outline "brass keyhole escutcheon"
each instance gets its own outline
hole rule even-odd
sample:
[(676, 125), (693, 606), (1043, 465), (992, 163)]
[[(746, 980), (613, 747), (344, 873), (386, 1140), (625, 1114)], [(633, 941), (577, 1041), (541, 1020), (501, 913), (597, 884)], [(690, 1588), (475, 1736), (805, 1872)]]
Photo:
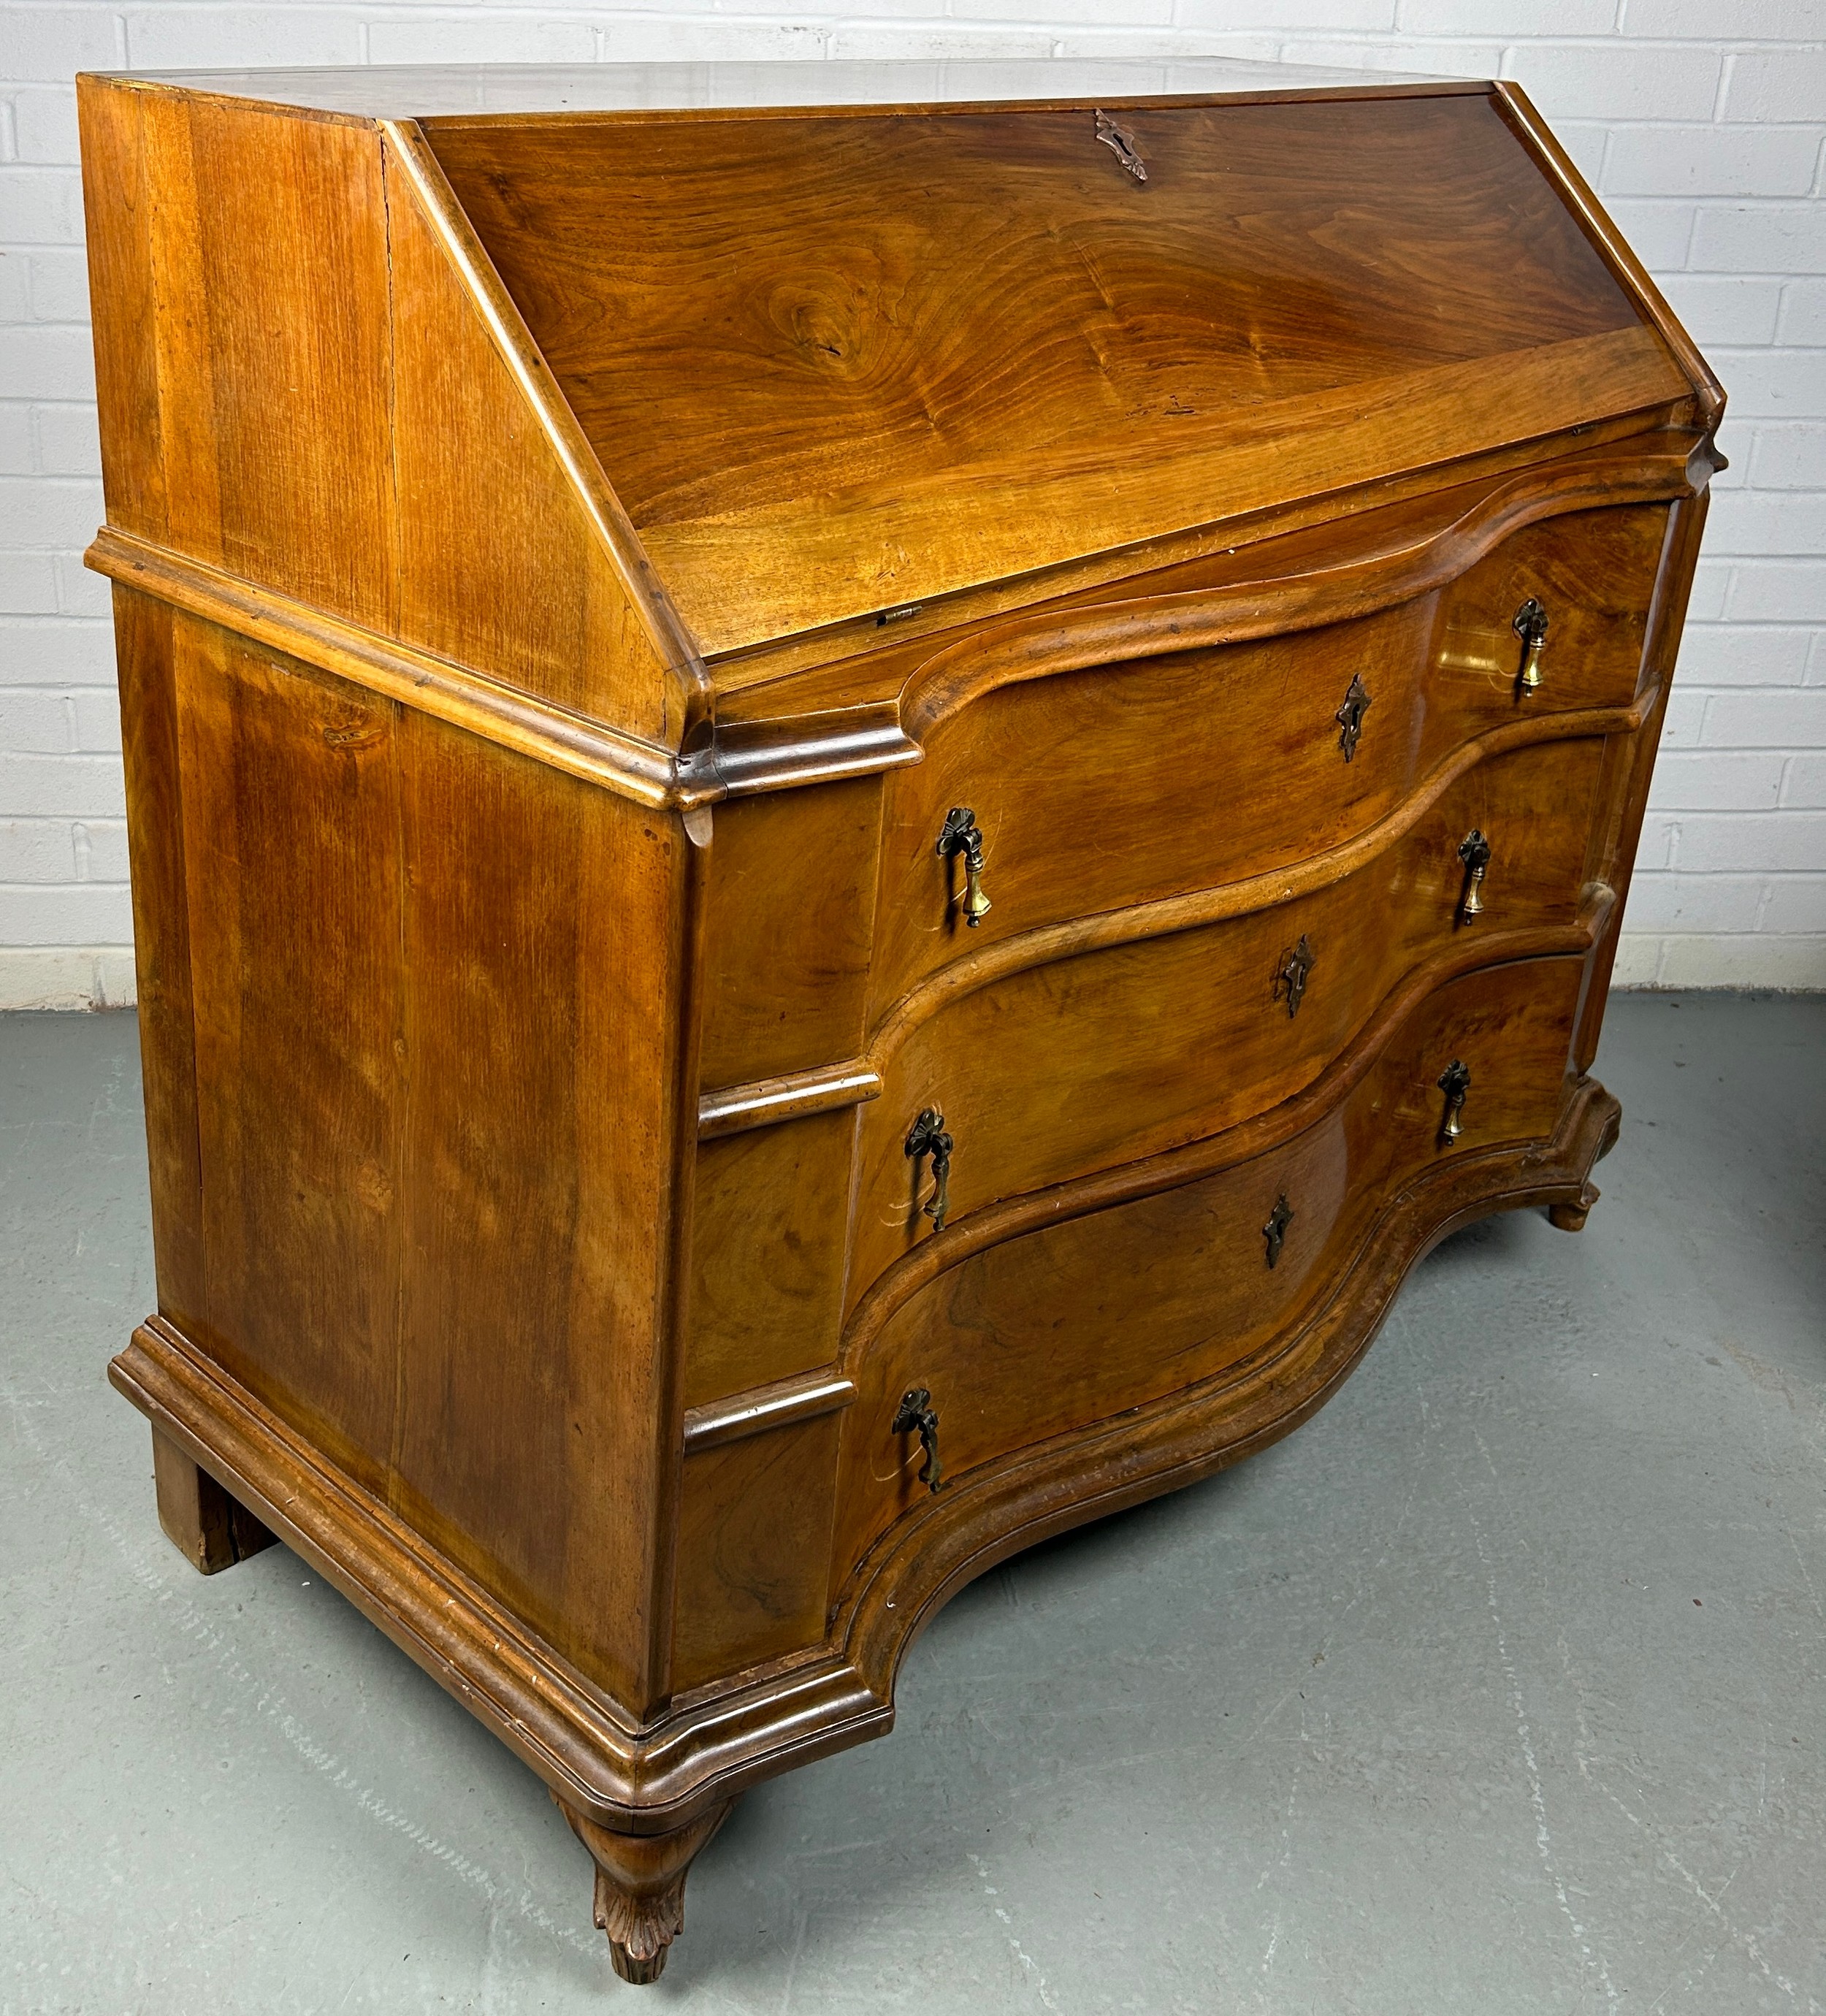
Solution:
[(1282, 955), (1282, 963), (1276, 976), (1275, 998), (1285, 998), (1289, 1020), (1297, 1017), (1316, 958), (1306, 935), (1303, 933), (1295, 945)]
[(1344, 700), (1334, 717), (1341, 729), (1338, 746), (1347, 764), (1353, 759), (1363, 728), (1364, 715), (1373, 700), (1359, 673), (1353, 675)]
[(917, 1433), (925, 1457), (917, 1477), (933, 1495), (939, 1491), (942, 1481), (938, 1449), (938, 1417), (932, 1406), (930, 1390), (924, 1387), (915, 1387), (904, 1392), (890, 1431), (897, 1435)]
[(1529, 596), (1521, 606), (1512, 621), (1512, 629), (1523, 641), (1524, 653), (1518, 680), (1518, 692), (1522, 697), (1532, 693), (1543, 682), (1541, 664), (1550, 620), (1547, 612), (1538, 599)]
[(1266, 1260), (1269, 1269), (1275, 1269), (1281, 1253), (1287, 1231), (1295, 1215), (1284, 1192), (1278, 1198), (1262, 1231), (1266, 1244)]
[(1100, 110), (1095, 110), (1095, 138), (1112, 150), (1122, 167), (1138, 183), (1146, 184), (1149, 176), (1133, 131)]
[(935, 1107), (921, 1110), (903, 1143), (906, 1156), (916, 1161), (929, 1154), (935, 1184), (934, 1194), (920, 1208), (932, 1221), (935, 1231), (943, 1231), (949, 1208), (948, 1190), (951, 1157), (954, 1145), (952, 1136), (945, 1131), (942, 1111)]
[(1470, 924), (1483, 913), (1485, 907), (1481, 892), (1491, 859), (1491, 844), (1479, 830), (1474, 828), (1460, 844), (1456, 851), (1467, 873), (1458, 910), (1460, 921)]
[(1453, 1059), (1438, 1080), (1439, 1087), (1446, 1095), (1444, 1115), (1438, 1139), (1442, 1146), (1450, 1147), (1457, 1141), (1462, 1132), (1462, 1113), (1472, 1079), (1469, 1069), (1460, 1060)]
[(972, 808), (955, 806), (948, 813), (935, 845), (936, 855), (945, 861), (961, 855), (965, 866), (965, 887), (961, 898), (952, 900), (961, 907), (967, 927), (976, 927), (992, 906), (981, 884), (984, 863), (983, 839)]

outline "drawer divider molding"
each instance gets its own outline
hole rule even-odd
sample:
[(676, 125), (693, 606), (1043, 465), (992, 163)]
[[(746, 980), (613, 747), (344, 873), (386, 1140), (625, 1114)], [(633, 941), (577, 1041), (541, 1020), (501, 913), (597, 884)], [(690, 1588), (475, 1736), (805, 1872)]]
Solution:
[(883, 1085), (879, 1071), (864, 1060), (825, 1066), (740, 1085), (701, 1095), (698, 1109), (698, 1139), (713, 1139), (755, 1128), (835, 1111), (879, 1097)]
[(828, 1367), (740, 1391), (726, 1398), (686, 1409), (684, 1424), (684, 1447), (687, 1456), (758, 1434), (802, 1423), (845, 1409), (854, 1402), (858, 1391), (853, 1381)]

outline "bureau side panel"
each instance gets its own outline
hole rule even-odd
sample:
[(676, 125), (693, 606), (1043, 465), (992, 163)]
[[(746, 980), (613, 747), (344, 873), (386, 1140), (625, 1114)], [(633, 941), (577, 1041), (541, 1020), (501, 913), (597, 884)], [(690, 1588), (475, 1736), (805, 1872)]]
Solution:
[(404, 1106), (396, 709), (355, 689), (257, 650), (214, 625), (175, 615), (173, 634), (206, 1261), (206, 1341), (221, 1362), (340, 1467), (371, 1491), (384, 1491), (391, 1433), (398, 1298), (399, 1143)]
[(682, 691), (667, 674), (603, 543), (393, 154), (386, 161), (388, 247), (393, 293), (393, 367), (400, 541), (400, 635), (433, 651), (632, 733), (675, 746), (684, 729)]
[(670, 1533), (682, 1433), (670, 1336), (672, 1175), (690, 1023), (679, 999), (691, 850), (679, 823), (182, 616), (174, 628), (206, 1291), (192, 1340), (340, 1470), (636, 1714), (664, 1690)]
[[(394, 590), (388, 284), (378, 139), (362, 127), (175, 92), (135, 91), (96, 81), (86, 89), (89, 133), (100, 132), (102, 106), (128, 95), (139, 101), (138, 180), (118, 196), (96, 174), (96, 244), (133, 239), (96, 270), (108, 290), (118, 274), (139, 286), (101, 309), (110, 329), (130, 314), (148, 317), (159, 469), (121, 447), (128, 426), (147, 439), (146, 337), (135, 341), (132, 370), (110, 367), (114, 387), (106, 412), (112, 522), (158, 537), (192, 556), (356, 621), (391, 631)], [(124, 419), (122, 387), (135, 387), (136, 418)]]
[(481, 311), (372, 126), (203, 94), (85, 78), (81, 89), (83, 149), (109, 523), (253, 584), (416, 645), (636, 733), (675, 743), (685, 725), (686, 671), (664, 662), (637, 599), (491, 337)]
[(402, 840), (409, 1111), (403, 1146), (405, 1257), (395, 1464), (398, 1506), (445, 1552), (509, 1598), (550, 1643), (639, 1713), (663, 1693), (670, 1535), (682, 1428), (666, 1335), (675, 1127), (690, 1031), (681, 988), (693, 851), (677, 821), (484, 744), (422, 716), (405, 722)]
[(160, 1311), (185, 1327), (201, 1322), (206, 1309), (203, 1213), (185, 855), (184, 808), (181, 788), (171, 611), (156, 602), (117, 586), (113, 599), (127, 799), (140, 1040), (158, 1302)]
[(160, 411), (157, 299), (152, 259), (153, 195), (142, 113), (144, 97), (85, 76), (77, 83), (85, 212), (104, 491), (110, 522), (148, 538), (164, 539), (167, 525)]

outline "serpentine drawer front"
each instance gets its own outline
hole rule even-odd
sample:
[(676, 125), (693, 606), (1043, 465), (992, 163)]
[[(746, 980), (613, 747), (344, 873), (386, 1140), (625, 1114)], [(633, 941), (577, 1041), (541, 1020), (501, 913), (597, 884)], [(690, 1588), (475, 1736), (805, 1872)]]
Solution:
[(625, 1979), (654, 1980), (682, 1925), (686, 1873), (747, 1787), (888, 1729), (900, 1657), (936, 1603), (1019, 1546), (1233, 1461), (1295, 1427), (1349, 1372), (1418, 1255), (1478, 1213), (1532, 1206), (1578, 1230), (1619, 1111), (1590, 1074), (1703, 518), (1723, 393), (1518, 88), (1192, 63), (1032, 65), (1007, 103), (1010, 71), (847, 66), (838, 106), (823, 64), (88, 77), (79, 88), (107, 519), (88, 559), (114, 585), (158, 1293), (110, 1376), (152, 1422), (159, 1517), (205, 1571), (280, 1538), (347, 1594), (548, 1784), (594, 1867), (594, 1917)]
[[(886, 1283), (852, 1324), (842, 1364), (859, 1394), (845, 1417), (834, 1569), (839, 1583), (895, 1518), (925, 1510), (918, 1441), (891, 1431), (900, 1395), (917, 1384), (931, 1393), (945, 1478), (961, 1490), (978, 1465), (1208, 1381), (1238, 1378), (1266, 1354), (1298, 1350), (1301, 1331), (1338, 1286), (1391, 1195), (1441, 1160), (1547, 1147), (1561, 1112), (1561, 1081), (1583, 962), (1563, 957), (1496, 967), (1447, 983), (1338, 1064), (1331, 1078), (1264, 1129), (1238, 1128), (1234, 1151), (1222, 1136), (1126, 1173), (1119, 1186), (1140, 1195), (1032, 1228), (972, 1253), (910, 1290)], [(1441, 1075), (1456, 1057), (1471, 1074), (1457, 1139), (1447, 1143)], [(1269, 1235), (1277, 1205), (1285, 1205), (1279, 1240)]]
[[(1350, 873), (1279, 903), (1226, 917), (1226, 889), (1200, 905), (1219, 920), (1162, 936), (1115, 937), (1146, 922), (1134, 913), (1099, 920), (1115, 941), (1025, 967), (972, 988), (938, 985), (881, 1039), (881, 1096), (863, 1108), (850, 1286), (852, 1302), (888, 1262), (931, 1233), (930, 1159), (906, 1154), (906, 1135), (920, 1111), (938, 1109), (953, 1139), (947, 1216), (960, 1223), (973, 1209), (1212, 1134), (1291, 1096), (1331, 1063), (1392, 992), (1547, 937), (1567, 947), (1588, 943), (1586, 856), (1604, 745), (1588, 740), (1522, 749), (1475, 766), (1420, 813), (1409, 830)], [(1460, 850), (1474, 830), (1490, 837), (1478, 916), (1464, 917), (1468, 874)]]
[[(989, 641), (982, 675), (1008, 679), (935, 720), (925, 736), (926, 760), (890, 779), (885, 807), (874, 1002), (880, 1013), (942, 965), (1003, 938), (1308, 861), (1351, 844), (1481, 747), (1577, 733), (1593, 713), (1615, 728), (1636, 701), (1645, 620), (1666, 530), (1667, 507), (1643, 505), (1554, 517), (1512, 534), (1450, 582), (1366, 616), (1192, 650), (1097, 663), (1092, 654), (1111, 648), (1102, 610), (1061, 614), (1051, 655)], [(1252, 589), (1151, 598), (1120, 604), (1129, 630), (1152, 629), (1154, 646), (1192, 630), (1259, 628), (1270, 596)], [(949, 811), (969, 807), (982, 834), (982, 884), (993, 907), (972, 927), (963, 916), (966, 876), (935, 844)], [(1293, 574), (1318, 604), (1362, 591), (1360, 571), (1342, 565)], [(962, 650), (942, 678), (927, 675), (933, 704), (969, 686), (975, 668)], [(1532, 657), (1540, 683), (1522, 688), (1531, 646), (1514, 622), (1531, 603), (1547, 626)], [(1396, 594), (1424, 571), (1410, 553), (1377, 592)], [(1523, 508), (1546, 486), (1538, 475), (1507, 485)], [(1071, 752), (1094, 746), (1098, 764), (1074, 762)], [(1461, 544), (1479, 542), (1475, 513)], [(1034, 677), (1055, 655), (1061, 669)]]

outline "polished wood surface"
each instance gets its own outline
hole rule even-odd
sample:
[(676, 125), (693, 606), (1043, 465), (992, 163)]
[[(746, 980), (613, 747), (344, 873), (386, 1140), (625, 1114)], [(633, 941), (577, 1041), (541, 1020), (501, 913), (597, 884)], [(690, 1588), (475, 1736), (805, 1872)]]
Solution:
[[(1628, 707), (1637, 692), (1645, 619), (1666, 526), (1663, 506), (1555, 517), (1513, 536), (1444, 589), (1360, 619), (1201, 650), (1087, 664), (1003, 685), (935, 721), (926, 738), (927, 761), (891, 778), (887, 786), (874, 993), (879, 1013), (946, 960), (1010, 934), (1300, 863), (1345, 844), (1425, 788), (1425, 779), (1481, 734), (1558, 731), (1575, 710)], [(992, 910), (967, 930), (955, 902), (956, 877), (933, 851), (948, 807), (972, 806), (985, 833)], [(1522, 651), (1511, 620), (1529, 594), (1541, 596), (1555, 613), (1544, 684), (1525, 698), (1517, 692)], [(1371, 698), (1349, 762), (1341, 751), (1334, 712), (1360, 678)], [(1093, 736), (1104, 757), (1095, 768), (1069, 761), (1071, 749)], [(1133, 816), (1109, 791), (1112, 771), (1147, 816)], [(1209, 817), (1213, 791), (1221, 794), (1226, 816)]]
[(1716, 457), (1719, 387), (1514, 88), (1208, 79), (1178, 97), (1084, 85), (1040, 66), (1027, 101), (692, 108), (657, 75), (591, 83), (604, 109), (491, 109), (486, 79), (84, 80), (81, 95), (108, 520), (89, 557), (114, 582), (159, 1302), (110, 1372), (153, 1424), (159, 1517), (205, 1572), (278, 1536), (335, 1583), (546, 1780), (596, 1865), (596, 1917), (626, 1979), (654, 1979), (679, 1929), (688, 1866), (747, 1786), (888, 1728), (899, 1660), (931, 1607), (1014, 1548), (1236, 1460), (1303, 1420), (1367, 1348), (1407, 1268), (1456, 1223), (1529, 1204), (1582, 1226), (1619, 1113), (1589, 1074)]
[[(862, 1111), (851, 1298), (924, 1234), (921, 1207), (929, 1185), (903, 1154), (903, 1136), (921, 1108), (938, 1105), (957, 1143), (949, 1189), (954, 1214), (1212, 1134), (1291, 1096), (1352, 1041), (1375, 1008), (1414, 968), (1466, 956), (1500, 957), (1509, 934), (1568, 920), (1578, 909), (1601, 747), (1590, 741), (1520, 751), (1474, 769), (1389, 851), (1307, 897), (1208, 926), (1047, 960), (968, 992), (945, 988), (883, 1064), (884, 1093)], [(1473, 829), (1489, 835), (1495, 854), (1484, 915), (1473, 927), (1460, 921), (1466, 873), (1456, 848)], [(1282, 970), (1302, 939), (1313, 959), (1295, 1013), (1290, 1016)]]
[[(1581, 971), (1576, 957), (1496, 967), (1430, 992), (1346, 1094), (1313, 1125), (1222, 1172), (993, 1244), (931, 1278), (880, 1325), (855, 1324), (841, 1361), (859, 1390), (845, 1422), (834, 1565), (839, 1582), (895, 1517), (920, 1510), (918, 1444), (888, 1432), (899, 1395), (913, 1383), (929, 1387), (938, 1411), (945, 1473), (957, 1489), (976, 1466), (1218, 1376), (1274, 1343), (1305, 1307), (1332, 1289), (1388, 1195), (1442, 1157), (1547, 1139), (1558, 1118)], [(1442, 1147), (1440, 1072), (1457, 1055), (1473, 1071), (1460, 1146)], [(1292, 1211), (1275, 1266), (1267, 1266), (1263, 1226), (1282, 1197)]]
[[(1652, 404), (1683, 389), (1622, 290), (1537, 173), (1491, 99), (1449, 97), (1311, 106), (1160, 106), (1129, 115), (1149, 172), (1144, 187), (1125, 174), (1082, 113), (953, 113), (886, 128), (877, 119), (434, 121), (428, 139), (647, 544), (708, 650), (721, 650), (1198, 522), (1215, 477), (1239, 510), (1304, 492), (1318, 473), (1388, 473), (1388, 408), (1402, 409), (1401, 441), (1431, 461), (1492, 445), (1519, 407), (1536, 407), (1544, 429)], [(985, 511), (960, 524), (953, 505), (960, 478), (985, 493)], [(1483, 361), (1512, 355), (1500, 380)]]

